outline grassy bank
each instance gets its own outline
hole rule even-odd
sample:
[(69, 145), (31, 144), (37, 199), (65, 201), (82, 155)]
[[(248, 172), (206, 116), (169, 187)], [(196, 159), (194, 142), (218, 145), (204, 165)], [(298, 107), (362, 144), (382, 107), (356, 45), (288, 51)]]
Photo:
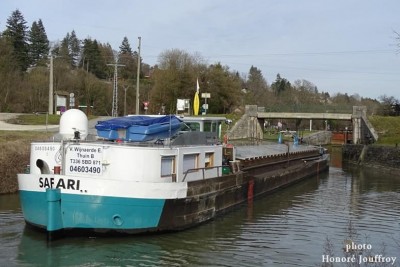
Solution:
[(12, 124), (29, 125), (58, 125), (61, 116), (60, 115), (56, 115), (40, 114), (32, 113), (34, 114), (27, 114), (19, 115), (18, 117), (8, 120), (7, 122)]
[(378, 135), (379, 136), (377, 144), (386, 145), (393, 145), (400, 144), (400, 117), (398, 117), (372, 116), (368, 118)]

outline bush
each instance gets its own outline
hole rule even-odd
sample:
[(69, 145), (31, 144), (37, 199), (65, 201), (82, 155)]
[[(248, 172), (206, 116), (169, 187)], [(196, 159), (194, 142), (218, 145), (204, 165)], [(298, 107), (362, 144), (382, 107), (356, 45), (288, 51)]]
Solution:
[(18, 191), (17, 177), (17, 173), (21, 173), (24, 172), (26, 165), (29, 164), (30, 152), (30, 143), (25, 140), (16, 140), (11, 142), (0, 143), (0, 160), (1, 164), (0, 171), (0, 193), (13, 193)]

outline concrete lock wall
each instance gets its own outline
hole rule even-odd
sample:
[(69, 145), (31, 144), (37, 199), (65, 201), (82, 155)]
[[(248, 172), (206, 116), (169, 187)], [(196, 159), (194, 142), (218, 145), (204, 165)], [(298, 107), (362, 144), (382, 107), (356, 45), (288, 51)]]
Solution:
[(352, 119), (353, 123), (353, 143), (356, 144), (368, 144), (373, 143), (373, 142), (378, 140), (378, 136), (375, 130), (371, 124), (368, 120), (367, 115), (367, 110), (366, 106), (354, 106), (353, 109)]
[(263, 139), (263, 127), (260, 121), (257, 116), (258, 109), (256, 105), (246, 105), (245, 113), (239, 120), (231, 129), (227, 134), (230, 139), (244, 139), (248, 138), (255, 139)]
[(360, 145), (343, 145), (343, 149), (342, 153), (343, 159), (351, 162), (361, 164), (359, 165), (385, 167), (398, 170), (400, 167), (400, 147), (391, 147)]
[(311, 145), (326, 145), (331, 143), (332, 137), (332, 132), (328, 131), (321, 131), (307, 136), (303, 138), (303, 143)]

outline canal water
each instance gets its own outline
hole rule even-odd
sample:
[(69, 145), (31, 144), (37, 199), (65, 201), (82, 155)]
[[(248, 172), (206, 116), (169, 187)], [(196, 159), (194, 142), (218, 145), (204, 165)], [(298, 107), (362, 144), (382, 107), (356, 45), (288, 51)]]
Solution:
[[(82, 237), (66, 238), (47, 244), (45, 234), (26, 228), (21, 212), (17, 194), (7, 195), (0, 195), (0, 266), (242, 266), (332, 266), (376, 266), (400, 266), (400, 175), (387, 174), (384, 169), (360, 168), (349, 165), (342, 165), (339, 153), (332, 154), (332, 163), (329, 173), (313, 177), (295, 185), (244, 205), (222, 217), (186, 231), (157, 235), (116, 238), (88, 238)], [(358, 250), (355, 262), (349, 265), (345, 262), (345, 243)], [(379, 260), (379, 265), (366, 264), (362, 262), (373, 259)], [(382, 264), (383, 259), (391, 262)]]

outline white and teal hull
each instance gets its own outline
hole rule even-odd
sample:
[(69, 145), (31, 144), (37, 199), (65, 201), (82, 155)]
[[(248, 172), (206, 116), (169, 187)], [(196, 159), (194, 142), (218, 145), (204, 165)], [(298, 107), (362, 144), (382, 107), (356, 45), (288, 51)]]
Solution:
[[(61, 194), (54, 189), (48, 189), (46, 193), (40, 192), (19, 191), (26, 222), (49, 231), (53, 231), (63, 229), (98, 229), (95, 231), (110, 231), (123, 232), (127, 231), (134, 232), (144, 231), (156, 228), (160, 219), (165, 200), (161, 199), (148, 199), (96, 196), (85, 196), (73, 194)], [(50, 216), (50, 212), (54, 214), (59, 213), (58, 216)]]
[[(67, 178), (62, 175), (53, 175), (49, 176), (26, 174), (20, 174), (19, 177), (21, 206), (27, 223), (50, 232), (61, 230), (87, 230), (97, 232), (108, 232), (135, 233), (153, 231), (158, 231), (159, 224), (165, 203), (167, 199), (174, 199), (185, 198), (187, 189), (186, 188), (187, 183), (143, 183), (124, 181), (115, 181), (104, 179), (93, 179), (85, 177), (75, 178)], [(87, 191), (95, 192), (98, 194), (91, 194)]]

